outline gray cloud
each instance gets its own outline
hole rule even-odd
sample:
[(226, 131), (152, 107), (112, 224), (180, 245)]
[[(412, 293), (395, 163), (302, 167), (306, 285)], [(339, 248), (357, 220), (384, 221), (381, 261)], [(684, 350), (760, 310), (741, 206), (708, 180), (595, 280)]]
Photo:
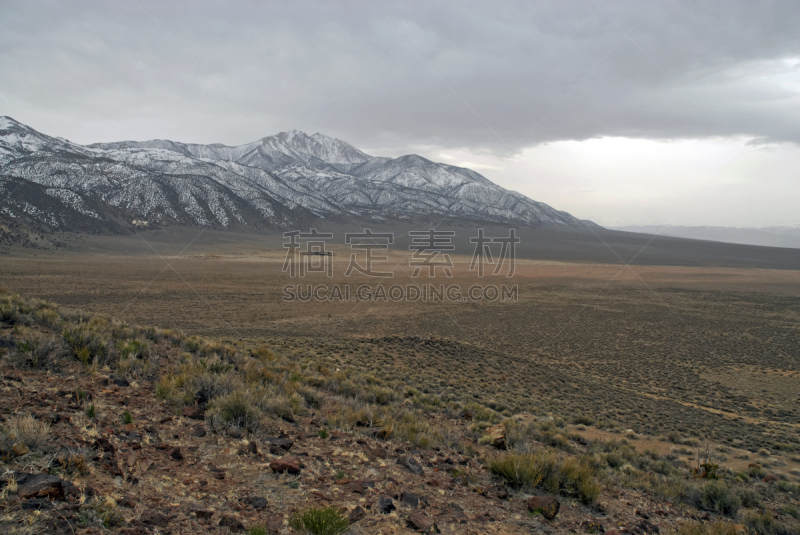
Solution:
[[(367, 1), (329, 2), (205, 2), (178, 28), (200, 1), (170, 3), (136, 0), (149, 17), (133, 2), (30, 2), (0, 5), (4, 29), (0, 37), (0, 114), (12, 115), (42, 131), (85, 142), (162, 137), (199, 142), (241, 143), (292, 128), (320, 131), (382, 153), (403, 151), (416, 144), (487, 150), (497, 154), (550, 141), (615, 136), (661, 139), (697, 138), (741, 135), (758, 139), (757, 143), (800, 142), (800, 4), (775, 1), (612, 1), (476, 3), (441, 0), (393, 4)], [(166, 37), (153, 21), (174, 37), (146, 58)], [(105, 101), (75, 132), (77, 126)]]

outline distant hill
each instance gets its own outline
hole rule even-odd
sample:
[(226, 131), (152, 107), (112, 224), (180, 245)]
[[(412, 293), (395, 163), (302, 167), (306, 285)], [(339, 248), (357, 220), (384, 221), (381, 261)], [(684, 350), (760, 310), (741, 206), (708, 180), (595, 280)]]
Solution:
[(790, 248), (800, 248), (800, 225), (747, 228), (707, 226), (677, 226), (665, 225), (661, 226), (653, 225), (651, 226), (638, 226), (608, 227), (616, 230), (702, 240), (708, 240), (729, 243)]

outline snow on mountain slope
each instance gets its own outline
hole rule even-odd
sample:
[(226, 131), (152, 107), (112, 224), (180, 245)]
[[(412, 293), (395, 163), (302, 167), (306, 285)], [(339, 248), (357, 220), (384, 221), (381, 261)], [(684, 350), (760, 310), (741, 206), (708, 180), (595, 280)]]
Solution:
[(124, 231), (134, 220), (151, 225), (184, 224), (228, 228), (232, 226), (287, 228), (318, 218), (373, 220), (427, 216), (459, 218), (529, 226), (552, 224), (592, 225), (498, 186), (472, 170), (436, 163), (416, 155), (393, 158), (371, 157), (349, 144), (318, 133), (310, 136), (300, 131), (283, 132), (242, 146), (187, 144), (167, 140), (103, 143), (83, 146), (40, 133), (7, 117), (0, 117), (0, 190), (7, 198), (0, 211), (3, 217), (23, 218), (52, 228)]

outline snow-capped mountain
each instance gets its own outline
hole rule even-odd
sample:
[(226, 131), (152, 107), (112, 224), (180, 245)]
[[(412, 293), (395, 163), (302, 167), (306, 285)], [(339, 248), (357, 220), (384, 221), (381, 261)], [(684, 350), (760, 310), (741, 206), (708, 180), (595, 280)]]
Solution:
[(414, 216), (452, 218), (527, 226), (562, 224), (578, 226), (594, 225), (502, 188), (472, 170), (432, 162), (415, 154), (392, 159), (373, 157), (347, 143), (318, 133), (310, 136), (300, 131), (283, 132), (242, 146), (186, 144), (167, 140), (103, 143), (85, 146), (45, 135), (10, 118), (0, 118), (0, 216), (22, 220), (52, 229), (123, 232), (135, 226), (156, 226), (182, 224), (216, 227), (293, 228), (321, 218), (342, 221), (383, 221)]

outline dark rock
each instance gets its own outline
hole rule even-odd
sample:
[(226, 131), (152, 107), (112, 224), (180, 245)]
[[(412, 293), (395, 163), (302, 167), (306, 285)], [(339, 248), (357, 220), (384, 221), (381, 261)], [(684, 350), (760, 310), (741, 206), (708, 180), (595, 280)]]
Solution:
[(288, 455), (269, 463), (270, 468), (275, 472), (280, 473), (285, 473), (296, 474), (300, 473), (302, 465), (299, 458), (293, 455)]
[(151, 509), (146, 511), (141, 515), (140, 520), (143, 523), (152, 526), (160, 527), (162, 528), (167, 526), (170, 520), (167, 516), (156, 510)]
[(400, 501), (409, 506), (416, 508), (418, 507), (420, 502), (419, 497), (417, 494), (409, 492), (403, 492), (400, 496)]
[(120, 387), (129, 387), (131, 383), (127, 380), (123, 378), (116, 378), (114, 379), (113, 380), (113, 384)]
[(257, 496), (252, 496), (244, 499), (243, 503), (250, 506), (254, 509), (261, 510), (265, 509), (267, 505), (267, 501), (266, 498)]
[(104, 437), (100, 437), (94, 442), (93, 446), (95, 449), (99, 449), (105, 452), (111, 453), (112, 455), (115, 453), (115, 449), (112, 443), (108, 439)]
[(43, 474), (24, 474), (32, 477), (25, 478), (23, 483), (19, 483), (19, 478), (17, 494), (22, 498), (26, 499), (44, 497), (61, 500), (65, 500), (64, 481), (57, 477)]
[(377, 505), (378, 511), (382, 514), (388, 514), (397, 508), (394, 506), (392, 499), (388, 497), (381, 497), (378, 501)]
[(214, 510), (209, 510), (203, 509), (198, 506), (194, 506), (190, 508), (190, 512), (195, 514), (196, 517), (201, 520), (208, 520), (212, 518), (214, 514)]
[(527, 504), (528, 507), (531, 512), (541, 512), (546, 519), (551, 520), (558, 514), (560, 507), (560, 502), (555, 498), (551, 496), (535, 496), (528, 499)]
[(424, 472), (423, 468), (414, 457), (409, 457), (405, 459), (398, 459), (403, 464), (412, 472), (416, 475), (422, 475)]
[(243, 526), (242, 522), (235, 518), (230, 516), (223, 516), (220, 520), (218, 525), (222, 528), (228, 528), (232, 533), (241, 532), (245, 531), (244, 524)]
[(184, 457), (180, 450), (180, 447), (176, 447), (171, 450), (170, 449), (169, 455), (174, 459), (179, 461), (184, 459)]
[(360, 494), (364, 494), (368, 488), (374, 488), (375, 482), (371, 481), (356, 480), (354, 481), (350, 481), (347, 485), (351, 492)]
[(25, 510), (36, 510), (38, 511), (46, 509), (53, 509), (54, 507), (52, 502), (45, 498), (34, 498), (22, 503), (21, 508)]
[(182, 410), (182, 415), (187, 418), (198, 420), (204, 420), (205, 416), (204, 413), (204, 409), (198, 405), (194, 405), (190, 407), (184, 407)]
[(273, 437), (266, 437), (264, 440), (269, 446), (270, 453), (274, 455), (281, 455), (289, 451), (293, 445), (293, 441), (285, 438)]
[(108, 458), (100, 464), (101, 468), (105, 470), (115, 477), (124, 475), (123, 474), (118, 465), (112, 458)]
[(196, 426), (190, 433), (191, 436), (200, 438), (206, 436), (206, 430), (204, 426)]
[(258, 447), (255, 441), (251, 441), (248, 445), (248, 451), (249, 453), (254, 455), (258, 455), (259, 453)]
[(357, 506), (352, 509), (348, 516), (348, 520), (352, 523), (357, 522), (362, 519), (366, 516), (366, 511), (362, 506)]
[(122, 507), (124, 507), (132, 509), (136, 507), (136, 502), (133, 498), (129, 497), (125, 497), (119, 501), (118, 504)]
[(438, 533), (439, 531), (435, 523), (420, 512), (414, 512), (406, 519), (407, 526), (419, 532), (426, 533)]

